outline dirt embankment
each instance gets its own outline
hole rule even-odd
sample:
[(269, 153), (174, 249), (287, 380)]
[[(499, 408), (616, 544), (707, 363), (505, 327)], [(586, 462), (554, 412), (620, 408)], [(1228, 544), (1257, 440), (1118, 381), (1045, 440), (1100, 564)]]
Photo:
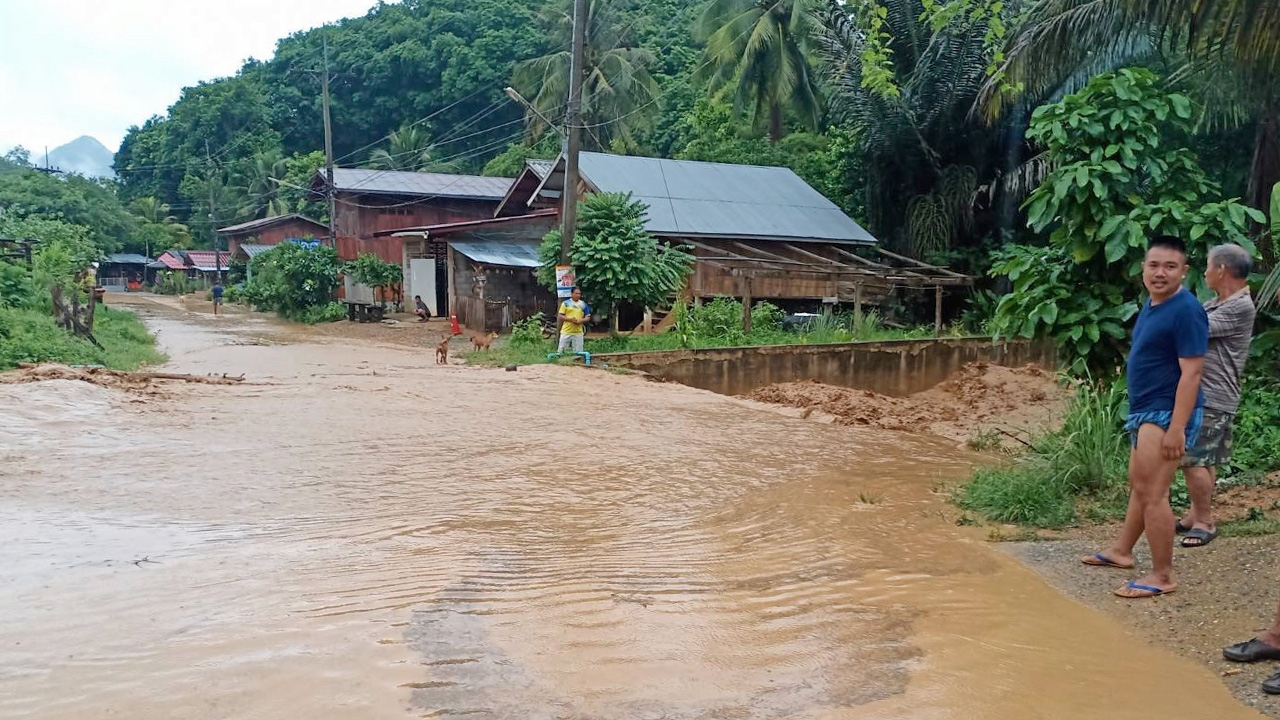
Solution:
[(760, 388), (746, 396), (752, 400), (804, 409), (804, 418), (820, 413), (836, 424), (868, 426), (891, 430), (929, 433), (982, 448), (1013, 444), (1060, 421), (1070, 392), (1059, 385), (1051, 373), (1036, 365), (1010, 368), (984, 363), (974, 363), (964, 367), (943, 383), (929, 390), (906, 397), (895, 397), (814, 382), (783, 383)]
[(101, 367), (76, 367), (53, 363), (43, 363), (25, 366), (10, 371), (0, 372), (0, 384), (16, 384), (55, 380), (74, 380), (109, 388), (128, 391), (152, 391), (165, 382), (183, 382), (220, 385), (237, 384), (244, 380), (244, 376), (212, 375), (194, 375), (178, 373), (139, 371), (135, 372), (119, 371)]

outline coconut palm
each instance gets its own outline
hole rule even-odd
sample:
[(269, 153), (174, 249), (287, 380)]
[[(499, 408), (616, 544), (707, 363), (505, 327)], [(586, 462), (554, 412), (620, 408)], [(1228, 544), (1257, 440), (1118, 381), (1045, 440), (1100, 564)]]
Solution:
[(170, 205), (162, 202), (151, 195), (135, 199), (130, 207), (131, 212), (138, 220), (137, 229), (132, 239), (132, 246), (142, 245), (143, 253), (149, 257), (152, 249), (167, 248), (191, 248), (191, 240), (189, 228), (172, 215)]
[[(1175, 75), (1202, 89), (1201, 101), (1222, 119), (1257, 123), (1247, 198), (1254, 207), (1266, 208), (1270, 188), (1280, 179), (1280, 2), (1271, 0), (1043, 0), (1033, 5), (1028, 19), (1011, 40), (1004, 69), (1008, 88), (1021, 86), (1033, 96), (1042, 92), (1046, 79), (1059, 78), (1086, 58), (1114, 65), (1126, 57), (1133, 62), (1158, 49), (1181, 53), (1188, 64)], [(997, 114), (1012, 94), (988, 92), (987, 114)]]
[(388, 135), (386, 147), (378, 148), (372, 151), (366, 166), (374, 169), (404, 171), (432, 171), (441, 172), (453, 169), (454, 163), (436, 161), (437, 146), (432, 143), (428, 129), (424, 126), (405, 123)]
[[(619, 24), (608, 0), (589, 0), (588, 5), (582, 97), (582, 121), (586, 131), (583, 140), (586, 149), (628, 151), (636, 148), (635, 133), (648, 124), (657, 109), (658, 86), (649, 70), (655, 59), (647, 50), (629, 46), (630, 38), (616, 31)], [(513, 86), (528, 98), (538, 113), (530, 112), (527, 118), (531, 139), (539, 138), (549, 128), (538, 114), (556, 123), (564, 117), (568, 96), (571, 52), (562, 50), (517, 64), (513, 77)], [(569, 47), (572, 34), (572, 14), (566, 11), (568, 2), (543, 13), (544, 22), (552, 27), (551, 40), (563, 47)]]
[(817, 129), (822, 108), (813, 69), (807, 50), (816, 27), (807, 0), (712, 0), (697, 22), (696, 33), (705, 43), (705, 62), (698, 74), (715, 92), (733, 86), (732, 94), (736, 112), (749, 111), (757, 128), (767, 124), (769, 138), (775, 142), (783, 136), (785, 116), (789, 113), (810, 129)]
[(230, 181), (231, 190), (238, 198), (236, 205), (236, 218), (248, 220), (287, 214), (291, 210), (280, 194), (280, 182), (288, 172), (288, 166), (279, 150), (270, 150), (247, 158), (239, 162), (233, 170)]

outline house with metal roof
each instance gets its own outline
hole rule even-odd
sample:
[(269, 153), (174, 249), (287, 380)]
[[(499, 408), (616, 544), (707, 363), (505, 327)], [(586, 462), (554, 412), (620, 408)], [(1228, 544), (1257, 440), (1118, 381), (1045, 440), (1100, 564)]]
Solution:
[(147, 267), (152, 261), (143, 255), (132, 253), (113, 253), (107, 255), (99, 263), (96, 273), (96, 281), (98, 285), (110, 291), (120, 292), (140, 289), (146, 278)]
[[(942, 296), (943, 288), (972, 284), (968, 277), (884, 250), (870, 233), (790, 169), (641, 157), (585, 152), (580, 155), (579, 197), (589, 193), (628, 193), (646, 205), (645, 228), (660, 241), (689, 247), (697, 260), (685, 294), (694, 299), (723, 295), (803, 304), (846, 302), (856, 305), (880, 302), (897, 288), (919, 288)], [(518, 244), (522, 255), (534, 252), (546, 230), (555, 226), (564, 187), (564, 160), (530, 160), (496, 207), (496, 222), (536, 217), (542, 222), (525, 222), (503, 241)], [(456, 276), (459, 256), (477, 248), (466, 239), (491, 231), (496, 225), (466, 227), (469, 223), (448, 223), (387, 230), (380, 233), (404, 238), (406, 258), (435, 258)], [(466, 292), (454, 293), (456, 277), (450, 283), (450, 298), (465, 299)]]
[[(350, 168), (334, 168), (334, 179), (336, 248), (341, 259), (353, 259), (364, 253), (373, 253), (389, 262), (401, 263), (405, 261), (402, 241), (383, 232), (409, 226), (423, 226), (492, 218), (498, 205), (510, 190), (513, 179), (450, 174)], [(324, 172), (318, 172), (310, 186), (314, 196), (323, 197), (329, 187)]]
[(293, 213), (254, 220), (217, 229), (218, 234), (227, 239), (227, 250), (234, 256), (239, 246), (246, 244), (265, 246), (273, 246), (288, 240), (299, 240), (322, 239), (328, 236), (328, 228), (325, 224), (301, 214)]

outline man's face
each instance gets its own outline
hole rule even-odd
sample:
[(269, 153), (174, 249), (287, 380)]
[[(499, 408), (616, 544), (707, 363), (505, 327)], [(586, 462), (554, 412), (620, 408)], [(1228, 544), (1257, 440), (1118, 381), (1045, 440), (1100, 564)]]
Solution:
[(1215, 265), (1214, 260), (1210, 257), (1205, 272), (1206, 285), (1215, 292), (1219, 290), (1222, 284), (1228, 275), (1226, 267), (1221, 265)]
[(581, 300), (581, 291), (575, 288), (572, 292), (571, 295), (572, 300), (576, 302)]
[(1186, 259), (1183, 253), (1173, 249), (1164, 247), (1155, 247), (1148, 250), (1143, 266), (1143, 279), (1144, 285), (1153, 298), (1162, 299), (1171, 295), (1180, 288), (1187, 269)]

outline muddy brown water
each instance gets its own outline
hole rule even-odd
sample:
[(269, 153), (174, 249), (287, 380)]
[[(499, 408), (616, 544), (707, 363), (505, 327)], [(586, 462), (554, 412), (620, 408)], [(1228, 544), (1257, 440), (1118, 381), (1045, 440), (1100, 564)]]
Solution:
[(434, 365), (432, 350), (314, 340), (241, 315), (218, 319), (180, 313), (172, 304), (147, 311), (177, 371), (246, 373), (253, 384), (232, 387), (167, 385), (165, 396), (137, 396), (68, 380), (0, 387), (0, 718), (406, 718), (1142, 718), (1186, 712), (1217, 718), (1252, 718), (1207, 670), (1133, 638), (1113, 621), (1058, 594), (1030, 571), (944, 518), (938, 487), (963, 475), (972, 461), (945, 442), (898, 433), (814, 424), (701, 391), (582, 369), (541, 367), (514, 372)]

